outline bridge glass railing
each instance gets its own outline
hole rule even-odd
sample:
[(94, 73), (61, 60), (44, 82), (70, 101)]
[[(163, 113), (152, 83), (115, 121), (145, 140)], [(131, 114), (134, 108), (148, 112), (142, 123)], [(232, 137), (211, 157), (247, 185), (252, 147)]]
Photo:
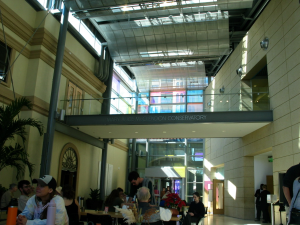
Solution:
[[(135, 97), (116, 97), (110, 98), (111, 103), (110, 114), (140, 114), (163, 113), (178, 113), (201, 112), (235, 111), (249, 111), (270, 110), (270, 103), (268, 90), (261, 89), (258, 91), (254, 92), (250, 89), (243, 89), (235, 93), (221, 93), (220, 90), (210, 90), (209, 93), (205, 92), (202, 94), (192, 94), (186, 95), (182, 94), (178, 95), (160, 95), (140, 94)], [(64, 99), (59, 102), (59, 108), (65, 110), (65, 115), (100, 115), (102, 103), (106, 98), (71, 99)]]

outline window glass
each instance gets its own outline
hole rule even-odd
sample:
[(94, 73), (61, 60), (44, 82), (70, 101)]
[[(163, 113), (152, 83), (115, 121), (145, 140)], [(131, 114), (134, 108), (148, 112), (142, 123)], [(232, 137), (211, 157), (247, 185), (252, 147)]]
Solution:
[(203, 104), (201, 103), (189, 103), (191, 104), (187, 104), (187, 112), (203, 112)]
[(188, 103), (201, 102), (203, 102), (203, 90), (189, 90), (187, 91), (188, 99)]
[(7, 53), (5, 44), (1, 42), (0, 43), (0, 80), (5, 81), (6, 81), (6, 74), (8, 70), (9, 66), (8, 67), (9, 63), (8, 57), (10, 57), (11, 48), (7, 47), (8, 49), (8, 53)]
[(192, 196), (194, 192), (198, 192), (200, 195), (201, 197), (203, 194), (203, 183), (187, 183), (187, 195), (191, 195)]
[(203, 182), (203, 169), (200, 167), (195, 167), (193, 168), (188, 168), (187, 171), (187, 182)]

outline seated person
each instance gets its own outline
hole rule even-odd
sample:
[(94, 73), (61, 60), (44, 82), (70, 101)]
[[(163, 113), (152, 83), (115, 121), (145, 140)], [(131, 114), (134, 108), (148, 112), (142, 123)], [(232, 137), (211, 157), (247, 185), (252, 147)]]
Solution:
[(75, 193), (73, 189), (70, 185), (66, 185), (62, 188), (61, 193), (61, 194), (63, 198), (69, 219), (69, 223), (70, 225), (79, 223), (80, 218), (80, 207), (78, 202), (75, 198)]
[(197, 222), (202, 218), (204, 217), (205, 209), (203, 204), (200, 200), (200, 196), (198, 192), (194, 192), (193, 195), (193, 197), (194, 201), (190, 203), (189, 209), (186, 216), (184, 217), (183, 221), (183, 225), (191, 225), (192, 222)]
[(68, 225), (68, 218), (64, 202), (62, 197), (55, 195), (56, 191), (55, 192), (56, 186), (56, 181), (51, 175), (46, 175), (39, 179), (34, 179), (33, 182), (38, 183), (36, 190), (36, 195), (33, 195), (27, 202), (25, 208), (21, 214), (17, 218), (17, 225), (47, 225), (47, 215), (48, 203), (52, 200), (56, 203), (56, 208), (55, 225)]
[(1, 200), (1, 210), (8, 210), (8, 206), (12, 198), (14, 198), (14, 194), (18, 189), (16, 184), (10, 184), (9, 189), (10, 190), (8, 190), (2, 195)]
[(143, 215), (143, 219), (142, 223), (153, 223), (162, 224), (161, 220), (168, 221), (171, 219), (172, 215), (171, 211), (167, 209), (161, 208), (154, 206), (150, 205), (149, 200), (151, 197), (149, 189), (146, 187), (142, 187), (138, 189), (137, 193), (137, 197), (139, 201), (138, 206), (138, 213), (141, 208), (142, 210), (141, 214)]
[(166, 191), (162, 198), (161, 202), (160, 200), (160, 205), (158, 206), (165, 207), (165, 200), (164, 199), (169, 198), (167, 196), (172, 193), (170, 191)]
[(30, 183), (28, 180), (21, 180), (18, 184), (18, 189), (20, 190), (21, 194), (18, 200), (18, 210), (20, 214), (24, 209), (26, 205), (26, 204), (30, 197), (28, 196), (31, 194), (32, 190)]
[(124, 190), (122, 188), (118, 187), (117, 189), (119, 192), (119, 196), (125, 203), (126, 201), (126, 195), (124, 194)]
[(124, 203), (124, 202), (120, 197), (119, 191), (116, 189), (114, 189), (111, 193), (106, 199), (104, 203), (104, 206), (108, 206), (109, 208), (108, 212), (115, 212), (115, 210), (114, 206), (119, 206), (121, 209), (122, 207)]

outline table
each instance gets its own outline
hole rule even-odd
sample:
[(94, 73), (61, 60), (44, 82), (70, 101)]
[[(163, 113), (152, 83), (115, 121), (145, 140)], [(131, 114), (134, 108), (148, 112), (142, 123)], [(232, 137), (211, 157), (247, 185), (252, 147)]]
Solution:
[[(109, 215), (113, 218), (123, 218), (122, 214), (118, 212), (110, 212), (104, 213), (104, 211), (87, 210), (84, 211), (86, 212), (81, 212), (80, 214), (81, 216), (85, 216), (88, 214), (86, 213), (97, 215)], [(176, 216), (178, 217), (172, 216), (174, 217), (171, 217), (170, 221), (178, 221), (180, 220), (182, 216), (180, 215)]]

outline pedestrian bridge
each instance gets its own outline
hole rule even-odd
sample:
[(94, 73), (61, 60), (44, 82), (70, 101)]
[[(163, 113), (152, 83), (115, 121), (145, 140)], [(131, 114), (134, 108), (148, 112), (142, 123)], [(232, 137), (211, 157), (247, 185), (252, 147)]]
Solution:
[(137, 138), (200, 138), (221, 138), (242, 137), (260, 128), (269, 124), (273, 121), (273, 114), (272, 110), (267, 110), (265, 111), (235, 111), (213, 112), (182, 113), (138, 114), (99, 115), (73, 115), (65, 116), (65, 120), (66, 124), (94, 137), (99, 138), (114, 138), (118, 139)]

